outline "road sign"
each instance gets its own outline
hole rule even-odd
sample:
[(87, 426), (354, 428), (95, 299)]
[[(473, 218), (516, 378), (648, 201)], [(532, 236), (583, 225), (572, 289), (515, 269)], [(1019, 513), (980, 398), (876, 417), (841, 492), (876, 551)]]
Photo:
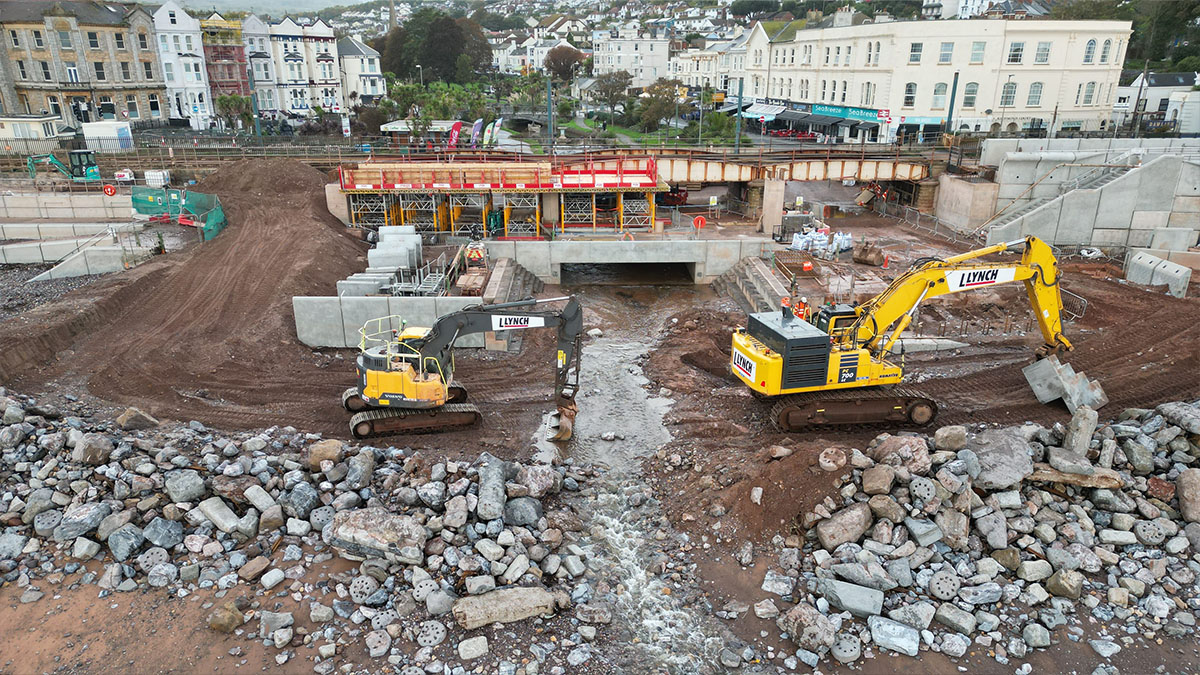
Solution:
[(706, 224), (706, 217), (698, 215), (693, 220), (693, 226), (697, 229), (703, 229)]
[(114, 196), (116, 193), (116, 187), (110, 184), (103, 185), (103, 193), (108, 196)]
[(709, 207), (716, 207), (718, 204), (718, 197), (715, 195), (711, 195), (709, 198)]
[(884, 119), (890, 117), (890, 109), (881, 109), (877, 111), (877, 119)]
[(351, 131), (350, 121), (348, 116), (342, 116), (341, 120), (342, 124), (342, 132), (344, 137), (350, 137)]
[(760, 122), (760, 124), (765, 124), (766, 121), (765, 116), (760, 116), (759, 120)]

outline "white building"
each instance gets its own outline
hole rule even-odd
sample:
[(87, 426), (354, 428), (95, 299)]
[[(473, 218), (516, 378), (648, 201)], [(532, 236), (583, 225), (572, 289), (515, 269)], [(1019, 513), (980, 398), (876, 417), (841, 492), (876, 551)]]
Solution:
[(276, 77), (277, 72), (272, 53), (272, 43), (270, 37), (270, 26), (260, 18), (252, 14), (242, 20), (242, 37), (252, 77), (252, 86), (259, 114), (271, 119), (278, 115), (280, 101)]
[(1191, 136), (1200, 135), (1200, 91), (1192, 90), (1193, 91), (1175, 92), (1170, 95), (1167, 110), (1165, 114), (1166, 122), (1170, 123), (1173, 131), (1182, 135)]
[(863, 23), (838, 11), (831, 27), (801, 30), (795, 21), (769, 33), (762, 23), (755, 26), (747, 43), (746, 94), (768, 108), (753, 108), (742, 114), (755, 118), (780, 116), (826, 134), (858, 140), (887, 140), (899, 134), (935, 133), (950, 119), (953, 130), (1015, 133), (1028, 132), (1092, 131), (1106, 129), (1132, 24), (1127, 21), (1070, 21), (979, 19), (937, 22), (907, 21)]
[(163, 70), (170, 119), (188, 119), (191, 129), (207, 129), (214, 118), (213, 105), (201, 41), (202, 34), (199, 21), (191, 16), (174, 0), (168, 0), (153, 13), (153, 18), (159, 55)]
[(670, 76), (670, 39), (662, 30), (644, 29), (637, 26), (626, 26), (607, 31), (597, 31), (593, 33), (593, 72), (597, 75), (621, 71), (629, 72), (632, 76), (631, 88), (644, 88), (661, 78)]
[(1172, 94), (1191, 91), (1196, 84), (1200, 84), (1200, 73), (1160, 73), (1150, 72), (1144, 77), (1140, 72), (1130, 84), (1119, 87), (1112, 111), (1112, 120), (1119, 125), (1133, 124), (1136, 109), (1140, 117), (1139, 123), (1149, 124), (1166, 120)]
[(280, 111), (295, 116), (303, 117), (309, 115), (316, 106), (328, 111), (341, 112), (345, 106), (338, 62), (336, 40), (332, 29), (319, 19), (314, 23), (301, 24), (289, 17), (280, 22), (270, 25), (269, 32), (277, 84)]
[(564, 46), (575, 49), (567, 40), (558, 38), (538, 38), (532, 37), (502, 42), (493, 49), (493, 65), (499, 73), (519, 74), (529, 72), (545, 72), (545, 57), (553, 49), (560, 46)]
[(351, 36), (338, 41), (337, 45), (342, 85), (351, 106), (356, 102), (371, 104), (387, 92), (380, 65), (380, 56), (377, 51)]

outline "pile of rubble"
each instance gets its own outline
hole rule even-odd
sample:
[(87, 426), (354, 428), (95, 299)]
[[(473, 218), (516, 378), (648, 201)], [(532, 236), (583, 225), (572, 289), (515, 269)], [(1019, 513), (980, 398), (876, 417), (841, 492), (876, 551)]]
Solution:
[(1200, 470), (1200, 421), (1198, 404), (1177, 402), (1146, 409), (1126, 409), (1114, 422), (1100, 425), (1095, 411), (1080, 406), (1067, 426), (969, 430), (961, 426), (941, 427), (933, 436), (881, 434), (864, 452), (829, 447), (819, 459), (826, 471), (843, 471), (839, 502), (830, 498), (803, 517), (808, 539), (798, 548), (781, 548), (777, 566), (768, 570), (761, 589), (794, 604), (780, 611), (771, 598), (754, 606), (759, 617), (777, 616), (777, 624), (800, 649), (794, 656), (814, 667), (823, 656), (849, 665), (882, 649), (914, 656), (928, 649), (959, 659), (976, 645), (1003, 664), (1050, 646), (1056, 639), (1085, 640), (1103, 659), (1138, 644), (1195, 632), (1200, 595), (1195, 582), (1200, 569)]
[[(590, 575), (577, 542), (584, 523), (566, 504), (549, 508), (543, 501), (561, 490), (575, 491), (595, 473), (575, 466), (521, 465), (484, 454), (473, 464), (447, 461), (431, 465), (409, 449), (357, 447), (280, 427), (232, 438), (211, 432), (198, 422), (169, 429), (133, 408), (112, 423), (75, 417), (0, 389), (0, 477), (5, 481), (0, 506), (5, 527), (0, 536), (0, 578), (25, 589), (20, 601), (35, 602), (45, 594), (48, 574), (58, 583), (98, 585), (103, 595), (158, 587), (179, 598), (206, 588), (215, 594), (209, 624), (213, 630), (243, 635), (280, 649), (275, 661), (285, 664), (303, 646), (320, 674), (334, 671), (337, 657), (352, 645), (408, 674), (443, 670), (443, 658), (472, 661), (490, 653), (486, 636), (465, 633), (484, 626), (544, 617), (576, 604), (568, 633), (539, 651), (536, 641), (528, 649), (524, 673), (533, 675), (550, 650), (563, 650), (552, 662), (586, 662), (597, 624), (612, 621), (609, 608), (571, 591), (572, 581)], [(314, 584), (307, 573), (338, 555), (360, 563), (357, 569)], [(299, 627), (292, 612), (266, 610), (287, 596), (304, 602), (316, 631)], [(490, 668), (514, 674), (518, 667), (504, 658), (515, 646), (506, 646)], [(105, 562), (98, 574), (82, 566), (93, 559)]]

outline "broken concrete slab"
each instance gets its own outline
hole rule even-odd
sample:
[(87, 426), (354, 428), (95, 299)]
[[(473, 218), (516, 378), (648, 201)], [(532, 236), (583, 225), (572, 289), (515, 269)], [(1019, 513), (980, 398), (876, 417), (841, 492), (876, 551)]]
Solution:
[(495, 623), (507, 623), (553, 613), (555, 605), (555, 596), (544, 588), (536, 587), (515, 587), (491, 591), (480, 595), (463, 597), (455, 600), (451, 611), (455, 619), (462, 628), (469, 630)]
[(1087, 378), (1085, 374), (1076, 371), (1068, 364), (1061, 363), (1056, 355), (1052, 355), (1036, 361), (1021, 370), (1040, 403), (1048, 403), (1061, 398), (1073, 414), (1078, 407), (1086, 405), (1095, 410), (1100, 408), (1108, 403), (1108, 399), (1099, 382)]
[(1124, 486), (1124, 482), (1117, 471), (1101, 467), (1094, 467), (1094, 473), (1087, 475), (1060, 471), (1046, 464), (1036, 463), (1032, 474), (1026, 478), (1031, 481), (1052, 482), (1073, 485), (1090, 488), (1118, 489)]

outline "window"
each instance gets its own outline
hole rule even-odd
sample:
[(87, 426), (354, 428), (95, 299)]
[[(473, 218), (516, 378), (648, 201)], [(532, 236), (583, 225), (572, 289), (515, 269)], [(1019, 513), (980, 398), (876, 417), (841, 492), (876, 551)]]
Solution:
[(1084, 88), (1083, 105), (1092, 105), (1095, 96), (1096, 84), (1095, 82), (1088, 82)]
[(821, 100), (827, 99), (827, 81), (822, 79), (821, 84)]
[(138, 32), (138, 39), (139, 49), (144, 50), (148, 50), (148, 38), (146, 32)]
[(99, 49), (100, 45), (98, 33), (94, 32), (88, 32), (87, 37), (89, 49)]
[(185, 36), (185, 41), (186, 49), (188, 53), (193, 53), (193, 44), (191, 35)]
[(905, 84), (903, 103), (904, 108), (912, 108), (915, 104), (917, 87), (916, 83), (910, 83)]
[(846, 98), (848, 87), (848, 82), (844, 80), (842, 82), (840, 102), (845, 104)]
[(104, 81), (106, 79), (105, 75), (104, 62), (94, 62), (94, 68), (95, 76), (96, 80), (100, 81)]
[(117, 49), (122, 50), (126, 50), (125, 36), (121, 33), (114, 33), (113, 36), (115, 45)]
[(877, 41), (876, 40), (875, 45), (874, 64), (878, 66), (881, 52), (881, 42)]
[[(174, 82), (173, 64), (169, 62), (164, 62), (163, 66), (164, 72), (165, 81), (169, 83)], [(185, 69), (187, 68), (187, 64), (185, 64)]]
[(1003, 85), (1000, 103), (999, 102), (1000, 107), (1010, 107), (1014, 105), (1017, 87), (1016, 83), (1008, 82)]
[(161, 111), (158, 96), (157, 94), (151, 93), (148, 97), (149, 106), (151, 117), (157, 118), (161, 116)]
[(923, 47), (923, 43), (910, 43), (910, 51), (908, 63), (913, 64), (920, 64)]
[(69, 31), (59, 30), (61, 31), (57, 31), (59, 40), (60, 48), (65, 49), (72, 49), (71, 37)]
[(964, 89), (963, 104), (962, 102), (963, 108), (972, 109), (975, 107), (979, 87), (978, 83), (970, 82), (965, 85)]
[(158, 34), (159, 44), (159, 48), (161, 52), (166, 53), (169, 51), (169, 46), (167, 36), (163, 34)]
[(144, 77), (149, 80), (154, 78), (153, 71), (153, 67), (151, 62), (147, 61), (142, 63), (143, 67)]
[(35, 30), (33, 33), (34, 44), (35, 48), (41, 49), (45, 47), (44, 46), (43, 37), (41, 31)]
[(837, 65), (841, 63), (841, 47), (835, 47), (835, 54), (834, 65)]
[[(1169, 98), (1163, 98), (1159, 100), (1158, 111), (1161, 112), (1165, 112), (1169, 105)], [(1089, 83), (1089, 87), (1094, 84), (1095, 83)], [(1086, 101), (1086, 94), (1085, 96), (1085, 103)]]
[(948, 64), (952, 63), (954, 43), (952, 42), (942, 42), (940, 46), (939, 60), (939, 64)]
[(16, 48), (20, 46), (20, 41), (18, 32), (15, 30), (10, 30), (10, 38), (12, 47)]
[(127, 114), (130, 119), (136, 119), (140, 117), (136, 95), (126, 95), (126, 104)]
[(21, 60), (17, 60), (16, 63), (18, 71), (19, 79), (27, 79), (27, 74), (24, 62)]
[(1007, 60), (1007, 64), (1021, 64), (1023, 61), (1024, 42), (1011, 42)]
[(76, 63), (72, 61), (67, 61), (65, 65), (68, 81), (72, 83), (79, 83), (79, 78), (78, 69)]
[[(1083, 89), (1084, 84), (1080, 83), (1077, 89), (1077, 93), (1075, 99), (1075, 105), (1079, 105), (1081, 101)], [(1139, 110), (1141, 109), (1139, 106)]]
[(52, 76), (50, 66), (47, 61), (41, 61), (39, 63), (44, 81), (52, 81)]
[(947, 90), (948, 88), (946, 83), (937, 83), (934, 87), (931, 107), (935, 109), (941, 109), (945, 108)]
[(127, 62), (120, 62), (120, 66), (121, 74), (122, 79), (127, 81), (131, 79), (131, 73), (130, 64)]
[(111, 96), (101, 96), (99, 100), (99, 114), (102, 119), (115, 119), (116, 111)]
[(868, 41), (867, 46), (866, 65), (870, 66), (872, 62), (873, 44), (872, 42)]
[(1095, 39), (1091, 39), (1086, 43), (1083, 61), (1085, 64), (1089, 64), (1093, 63), (1097, 44)]
[(824, 64), (829, 66), (830, 62), (831, 49), (829, 47), (825, 47)]
[(1030, 87), (1027, 99), (1027, 107), (1033, 107), (1040, 106), (1040, 101), (1043, 90), (1043, 83), (1039, 82), (1034, 82)]
[(845, 65), (850, 67), (851, 63), (851, 46), (846, 46), (846, 52)]
[(1035, 55), (1035, 64), (1045, 64), (1049, 63), (1051, 44), (1050, 42), (1038, 42), (1037, 49)]
[(1110, 40), (1105, 40), (1102, 47), (1100, 57), (1100, 63), (1104, 64), (1108, 63), (1111, 49), (1112, 41)]
[(174, 11), (169, 11), (168, 14), (169, 25), (176, 25), (177, 21), (176, 12)]
[(47, 101), (49, 105), (51, 113), (57, 116), (61, 116), (61, 107), (57, 96), (48, 96)]
[(44, 122), (42, 125), (42, 129), (43, 137), (48, 138), (55, 136), (55, 131), (54, 124), (50, 122)]
[(174, 47), (175, 52), (182, 52), (180, 41), (180, 37), (181, 36), (177, 35), (172, 36)]

